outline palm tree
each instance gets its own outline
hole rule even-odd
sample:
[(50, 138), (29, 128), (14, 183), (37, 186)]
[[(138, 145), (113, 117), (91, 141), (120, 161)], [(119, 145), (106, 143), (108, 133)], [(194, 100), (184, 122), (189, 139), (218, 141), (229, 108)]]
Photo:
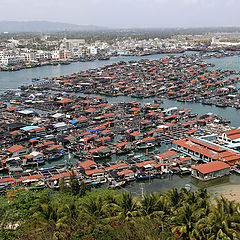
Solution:
[(189, 239), (192, 232), (194, 228), (194, 225), (197, 220), (199, 220), (197, 217), (196, 210), (193, 205), (191, 205), (186, 202), (179, 208), (173, 212), (173, 216), (171, 217), (170, 218), (172, 225), (173, 223), (172, 231), (174, 232), (178, 232), (179, 234), (187, 239)]
[(177, 189), (175, 188), (172, 189), (166, 192), (166, 196), (172, 209), (176, 208), (181, 205), (182, 199), (182, 193), (179, 193)]
[(166, 200), (165, 196), (155, 193), (146, 195), (144, 195), (143, 199), (140, 201), (141, 207), (141, 212), (143, 216), (146, 216), (150, 218), (162, 215), (166, 212), (167, 208)]
[(95, 197), (88, 196), (90, 197), (86, 197), (82, 203), (82, 211), (91, 218), (96, 218), (101, 219), (105, 217), (106, 204), (103, 198), (103, 197), (100, 196), (95, 198)]
[(134, 198), (130, 192), (124, 192), (126, 193), (122, 193), (119, 198), (118, 202), (119, 203), (113, 204), (117, 217), (123, 220), (127, 220), (127, 221), (131, 220), (135, 217), (139, 215), (139, 210), (137, 202)]
[(221, 198), (215, 198), (216, 202), (216, 204), (211, 206), (210, 212), (208, 216), (199, 221), (196, 228), (200, 231), (202, 237), (203, 236), (208, 236), (207, 240), (208, 239), (215, 239), (219, 238), (219, 235), (225, 235), (231, 239), (235, 236), (238, 239), (240, 239), (240, 217), (239, 204), (234, 202), (235, 201), (230, 201), (223, 197), (219, 197)]
[(209, 200), (209, 196), (205, 190), (198, 190), (194, 192), (185, 190), (187, 189), (182, 189), (178, 195), (175, 190), (171, 191), (172, 195), (168, 193), (168, 198), (170, 195), (172, 200), (173, 199), (172, 203), (181, 196), (181, 199), (176, 208), (172, 208), (172, 216), (170, 216), (171, 223), (173, 224), (172, 230), (177, 232), (187, 239), (201, 239), (198, 231), (195, 227), (199, 220), (203, 218), (208, 215), (210, 211), (209, 206), (210, 205)]
[(59, 237), (66, 238), (68, 235), (68, 231), (64, 231), (64, 230), (69, 228), (68, 222), (72, 213), (75, 211), (66, 211), (69, 209), (73, 210), (73, 206), (65, 204), (64, 206), (60, 206), (55, 202), (47, 195), (45, 195), (40, 198), (36, 199), (33, 206), (30, 209), (30, 213), (32, 213), (31, 219), (32, 217), (37, 233), (48, 234), (50, 234), (54, 236), (61, 229), (60, 233), (58, 233)]

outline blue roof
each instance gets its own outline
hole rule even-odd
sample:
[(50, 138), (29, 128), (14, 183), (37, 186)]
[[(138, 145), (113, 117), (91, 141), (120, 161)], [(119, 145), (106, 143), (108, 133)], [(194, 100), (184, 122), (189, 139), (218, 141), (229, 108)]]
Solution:
[(80, 121), (76, 120), (73, 120), (69, 122), (73, 124), (74, 124)]
[(36, 138), (32, 138), (29, 140), (36, 140), (41, 138), (39, 137), (34, 137)]
[(21, 130), (28, 131), (38, 128), (40, 127), (36, 126), (27, 126), (22, 128), (21, 129)]
[(87, 131), (94, 132), (96, 131), (94, 130), (88, 129), (90, 130)]

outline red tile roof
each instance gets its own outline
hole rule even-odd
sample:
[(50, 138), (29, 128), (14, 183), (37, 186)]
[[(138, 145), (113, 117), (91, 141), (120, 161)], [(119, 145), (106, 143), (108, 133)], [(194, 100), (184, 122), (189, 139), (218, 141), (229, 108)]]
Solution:
[(236, 129), (223, 132), (229, 137), (231, 135), (240, 134), (240, 128), (238, 129)]
[(7, 151), (11, 152), (12, 153), (17, 152), (19, 150), (23, 149), (24, 147), (20, 145), (13, 145), (13, 146), (7, 149)]
[(0, 183), (11, 182), (15, 181), (14, 180), (14, 178), (13, 177), (9, 177), (7, 178), (2, 178), (0, 179)]
[(135, 137), (141, 134), (142, 133), (136, 131), (132, 133), (130, 133), (130, 135)]
[(108, 136), (103, 137), (95, 140), (97, 141), (95, 142), (107, 141), (105, 140), (110, 140), (112, 139)]
[(102, 150), (108, 148), (106, 146), (102, 146), (100, 147), (95, 149), (91, 149), (89, 152), (91, 153), (98, 152)]
[(73, 100), (66, 98), (64, 98), (56, 102), (61, 103), (71, 103), (72, 101)]
[(90, 108), (84, 111), (91, 113), (97, 110), (98, 109)]
[(36, 128), (28, 131), (32, 133), (33, 132), (44, 130), (45, 130), (45, 127), (38, 127), (40, 128)]
[(207, 143), (204, 141), (198, 140), (200, 139), (191, 138), (191, 141), (205, 147), (207, 147), (207, 148), (217, 152), (222, 152), (226, 150), (222, 148), (212, 144), (208, 143)]
[(126, 169), (122, 171), (117, 173), (119, 176), (125, 175), (131, 173), (133, 173), (133, 171), (128, 169)]
[(14, 106), (11, 107), (6, 109), (8, 111), (13, 111), (19, 108), (20, 107)]
[[(225, 156), (230, 154), (229, 151), (231, 150), (226, 150), (222, 148), (206, 142), (201, 141), (196, 139), (190, 138), (186, 138), (186, 139), (174, 141), (173, 144), (175, 144), (179, 146), (181, 146), (195, 152), (203, 155), (210, 158), (215, 160), (219, 160), (220, 158), (224, 158)], [(233, 152), (230, 153), (234, 154)]]
[(96, 165), (96, 163), (95, 162), (91, 160), (87, 160), (87, 161), (80, 163), (79, 165), (85, 169), (89, 169), (91, 167), (89, 166)]
[(63, 146), (61, 145), (55, 145), (51, 146), (45, 150), (51, 151), (55, 149), (60, 148)]
[(37, 175), (32, 175), (27, 177), (27, 179), (39, 179), (44, 178), (44, 175), (40, 174), (35, 174)]
[(115, 164), (111, 166), (106, 168), (107, 171), (116, 169), (124, 166), (127, 167), (129, 166), (125, 163), (118, 163), (120, 164)]
[(131, 143), (129, 142), (120, 142), (122, 143), (116, 144), (116, 148), (117, 147), (119, 148), (124, 146)]
[(145, 166), (149, 164), (153, 165), (157, 163), (156, 162), (152, 160), (148, 160), (150, 161), (146, 161), (136, 164), (137, 167), (141, 167)]
[(174, 151), (169, 150), (169, 151), (159, 154), (157, 156), (164, 159), (167, 158), (168, 158), (176, 154), (178, 154)]
[(85, 174), (89, 176), (94, 174), (97, 173), (103, 173), (105, 172), (101, 169), (92, 169), (94, 170), (89, 170), (84, 173), (87, 173)]
[(238, 134), (236, 134), (228, 135), (228, 139), (229, 137), (232, 141), (233, 140), (240, 138), (240, 133)]
[(158, 168), (162, 166), (168, 166), (168, 164), (164, 163), (159, 163), (155, 165), (154, 168)]
[(202, 173), (203, 174), (207, 174), (213, 172), (219, 171), (225, 169), (230, 168), (230, 165), (224, 162), (220, 161), (215, 161), (211, 162), (203, 164), (193, 167), (191, 168), (194, 169)]
[(84, 117), (81, 117), (76, 119), (77, 120), (80, 122), (84, 121), (88, 121), (88, 118)]

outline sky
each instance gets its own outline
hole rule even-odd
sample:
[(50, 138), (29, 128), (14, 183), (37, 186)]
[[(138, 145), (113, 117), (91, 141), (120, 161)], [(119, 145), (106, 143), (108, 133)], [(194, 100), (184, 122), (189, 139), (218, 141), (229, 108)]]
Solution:
[(240, 26), (240, 0), (0, 0), (0, 21), (6, 20), (19, 21), (45, 20), (49, 21), (70, 23), (82, 25), (94, 25), (112, 28), (149, 28), (188, 27), (201, 27), (224, 26)]

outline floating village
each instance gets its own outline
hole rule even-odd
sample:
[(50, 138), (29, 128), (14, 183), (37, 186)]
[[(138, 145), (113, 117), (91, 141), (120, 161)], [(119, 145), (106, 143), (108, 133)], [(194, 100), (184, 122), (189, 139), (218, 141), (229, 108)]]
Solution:
[[(206, 105), (214, 105), (220, 108), (230, 107), (240, 109), (239, 78), (239, 73), (234, 70), (213, 69), (211, 64), (204, 62), (206, 58), (230, 56), (237, 53), (228, 52), (214, 53), (186, 55), (172, 55), (156, 60), (143, 59), (138, 61), (121, 62), (99, 68), (52, 78), (34, 79), (27, 85), (23, 85), (17, 90), (7, 91), (0, 96), (0, 133), (1, 137), (0, 164), (0, 190), (4, 191), (13, 186), (23, 186), (30, 189), (35, 189), (47, 187), (57, 189), (62, 178), (68, 183), (73, 171), (79, 181), (84, 181), (87, 187), (94, 187), (104, 185), (110, 188), (122, 187), (132, 181), (139, 181), (160, 178), (165, 175), (190, 175), (198, 181), (207, 182), (234, 173), (240, 173), (240, 129), (232, 127), (230, 121), (210, 112), (199, 116), (194, 110), (177, 107), (162, 107), (166, 98), (181, 102), (193, 102)], [(124, 97), (124, 101), (107, 101), (111, 96), (113, 100), (119, 96)], [(146, 101), (151, 98), (154, 102)], [(139, 100), (146, 99), (144, 103)]]

